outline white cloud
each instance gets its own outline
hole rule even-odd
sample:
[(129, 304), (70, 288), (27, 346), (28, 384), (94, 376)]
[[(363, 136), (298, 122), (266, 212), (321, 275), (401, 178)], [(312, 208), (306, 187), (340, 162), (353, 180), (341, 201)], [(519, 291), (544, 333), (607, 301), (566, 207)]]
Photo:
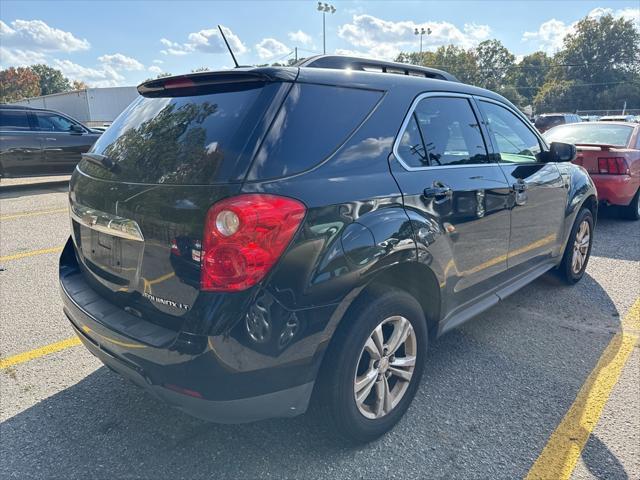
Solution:
[(98, 59), (103, 65), (107, 65), (112, 67), (117, 70), (138, 71), (144, 69), (144, 65), (140, 62), (134, 58), (118, 53), (114, 54), (108, 54), (98, 57)]
[(281, 42), (273, 38), (265, 38), (256, 45), (256, 49), (258, 54), (261, 59), (265, 59), (273, 57), (279, 55), (283, 55), (291, 51), (291, 49)]
[(46, 59), (45, 55), (39, 52), (30, 50), (12, 49), (11, 50), (4, 47), (0, 47), (0, 63), (3, 67), (14, 66), (14, 67), (27, 66), (40, 63), (46, 63)]
[(312, 45), (312, 37), (308, 34), (302, 31), (303, 30), (299, 30), (295, 32), (289, 32), (288, 37), (290, 41), (298, 44), (307, 45)]
[(53, 67), (61, 70), (63, 74), (73, 80), (81, 80), (93, 87), (108, 87), (122, 85), (126, 78), (109, 65), (104, 65), (99, 69), (81, 66), (68, 60), (53, 59)]
[[(217, 28), (205, 29), (191, 33), (188, 36), (188, 41), (182, 43), (163, 38), (160, 41), (166, 48), (160, 51), (166, 55), (185, 55), (197, 51), (209, 53), (226, 53), (227, 49), (221, 36)], [(222, 28), (231, 48), (236, 55), (242, 54), (248, 51), (247, 47), (243, 44), (239, 37), (228, 28), (223, 26)]]
[(10, 26), (0, 20), (0, 39), (4, 47), (12, 47), (22, 50), (51, 51), (57, 51), (70, 52), (90, 49), (90, 43), (85, 39), (80, 39), (76, 37), (70, 32), (65, 31), (51, 27), (41, 20), (22, 20), (18, 19), (12, 22)]
[[(567, 23), (553, 18), (541, 24), (537, 31), (531, 32), (528, 31), (523, 34), (522, 40), (526, 42), (531, 42), (536, 44), (536, 48), (544, 51), (549, 54), (553, 54), (562, 48), (564, 39), (567, 34), (574, 32), (577, 22)], [(640, 9), (629, 8), (616, 10), (609, 8), (598, 7), (590, 11), (587, 16), (598, 19), (605, 15), (610, 14), (617, 18), (623, 18), (634, 21), (637, 28), (640, 28)]]
[(153, 62), (155, 64), (162, 64), (165, 62), (162, 60), (158, 59), (154, 59)]
[(153, 65), (149, 67), (148, 68), (147, 70), (152, 73), (157, 75), (163, 72), (163, 69), (157, 66), (157, 65)]
[(573, 31), (574, 24), (567, 25), (563, 21), (552, 19), (541, 24), (536, 32), (525, 32), (523, 35), (523, 41), (537, 42), (536, 48), (546, 52), (549, 54), (553, 54), (562, 48), (564, 36)]
[(338, 35), (355, 47), (366, 49), (367, 53), (370, 57), (391, 59), (403, 50), (417, 50), (419, 43), (419, 37), (414, 34), (415, 28), (431, 29), (432, 34), (423, 36), (423, 46), (425, 50), (433, 49), (438, 46), (452, 44), (468, 48), (475, 46), (481, 41), (489, 37), (491, 30), (488, 25), (465, 24), (463, 31), (451, 23), (445, 22), (435, 22), (417, 23), (408, 20), (396, 22), (382, 19), (366, 14), (352, 16), (352, 21), (339, 27)]

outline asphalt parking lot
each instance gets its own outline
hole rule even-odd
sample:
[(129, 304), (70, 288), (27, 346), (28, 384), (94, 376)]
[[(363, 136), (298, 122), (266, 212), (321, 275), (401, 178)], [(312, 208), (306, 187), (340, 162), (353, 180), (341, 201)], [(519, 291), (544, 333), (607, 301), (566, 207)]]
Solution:
[(50, 183), (40, 186), (0, 188), (0, 478), (188, 478), (372, 478), (458, 478), (462, 479), (565, 478), (557, 472), (575, 465), (571, 478), (640, 479), (640, 351), (637, 340), (640, 328), (640, 224), (621, 220), (611, 211), (599, 216), (593, 252), (585, 279), (573, 288), (565, 286), (549, 273), (487, 312), (431, 345), (425, 378), (410, 410), (393, 432), (366, 447), (348, 447), (336, 441), (313, 416), (240, 425), (216, 425), (193, 419), (160, 403), (104, 367), (73, 339), (72, 331), (63, 314), (57, 286), (57, 256), (68, 235), (66, 184)]

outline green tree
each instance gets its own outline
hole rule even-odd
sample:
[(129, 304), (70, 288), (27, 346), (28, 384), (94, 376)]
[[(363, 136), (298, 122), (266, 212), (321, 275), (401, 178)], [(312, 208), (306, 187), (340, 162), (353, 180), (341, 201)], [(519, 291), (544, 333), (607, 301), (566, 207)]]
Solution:
[(552, 60), (545, 52), (537, 51), (524, 57), (522, 61), (513, 67), (511, 77), (518, 94), (522, 96), (525, 104), (532, 104), (534, 98), (545, 82), (545, 78), (550, 70), (558, 70), (550, 68)]
[(72, 89), (69, 79), (64, 76), (61, 71), (48, 66), (44, 64), (36, 64), (29, 67), (39, 78), (41, 95), (46, 95), (68, 91)]
[(84, 90), (88, 88), (89, 88), (87, 84), (85, 82), (77, 80), (74, 80), (71, 85), (73, 91), (74, 90)]
[(40, 95), (40, 89), (39, 78), (31, 69), (23, 67), (14, 68), (10, 67), (0, 71), (0, 103), (5, 103), (17, 101), (22, 99)]
[(534, 103), (538, 111), (574, 111), (578, 109), (608, 109), (621, 108), (626, 101), (628, 108), (640, 108), (640, 33), (631, 20), (606, 15), (597, 19), (586, 17), (578, 22), (574, 32), (565, 37), (563, 49), (554, 57), (553, 63), (564, 66), (550, 69), (547, 75), (545, 84), (535, 97)]
[(515, 62), (515, 56), (497, 39), (482, 41), (474, 50), (477, 66), (477, 72), (474, 84), (486, 89), (497, 90), (507, 84), (510, 77), (510, 72)]

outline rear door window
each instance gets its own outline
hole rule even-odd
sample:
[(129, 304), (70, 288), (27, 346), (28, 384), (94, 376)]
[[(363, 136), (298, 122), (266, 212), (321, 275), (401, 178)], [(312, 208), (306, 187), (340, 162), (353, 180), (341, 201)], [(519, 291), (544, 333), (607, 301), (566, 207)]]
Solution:
[(481, 131), (479, 122), (467, 98), (449, 97), (428, 97), (419, 102), (400, 138), (398, 145), (397, 152), (401, 160), (410, 168), (430, 166), (463, 165), (489, 163), (490, 161)]
[(26, 110), (25, 111), (0, 110), (0, 130), (7, 131), (30, 131), (30, 126)]
[(106, 156), (116, 165), (110, 170), (86, 161), (81, 162), (80, 169), (95, 177), (133, 183), (202, 184), (223, 183), (243, 180), (250, 162), (247, 150), (252, 155), (255, 150), (250, 148), (251, 140), (255, 140), (256, 130), (281, 83), (252, 82), (245, 84), (223, 85), (207, 91), (200, 95), (139, 97), (127, 108), (99, 138), (91, 151)]
[(287, 176), (307, 170), (319, 164), (339, 148), (366, 118), (382, 96), (383, 92), (312, 84), (294, 84), (288, 95), (255, 159), (248, 178), (250, 180), (273, 178)]

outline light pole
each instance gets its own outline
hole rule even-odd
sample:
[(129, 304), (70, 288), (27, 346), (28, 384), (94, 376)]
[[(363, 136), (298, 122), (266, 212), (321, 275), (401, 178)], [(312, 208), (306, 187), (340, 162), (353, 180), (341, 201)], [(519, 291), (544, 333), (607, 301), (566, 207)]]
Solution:
[(415, 35), (419, 35), (420, 37), (420, 55), (422, 55), (423, 47), (423, 35), (425, 34), (429, 35), (433, 32), (430, 28), (424, 29), (426, 28), (415, 28), (414, 33)]
[(328, 4), (329, 3), (318, 2), (317, 9), (318, 11), (322, 12), (323, 16), (323, 54), (326, 54), (326, 22), (325, 18), (327, 12), (332, 14), (336, 12), (336, 8), (332, 5)]

